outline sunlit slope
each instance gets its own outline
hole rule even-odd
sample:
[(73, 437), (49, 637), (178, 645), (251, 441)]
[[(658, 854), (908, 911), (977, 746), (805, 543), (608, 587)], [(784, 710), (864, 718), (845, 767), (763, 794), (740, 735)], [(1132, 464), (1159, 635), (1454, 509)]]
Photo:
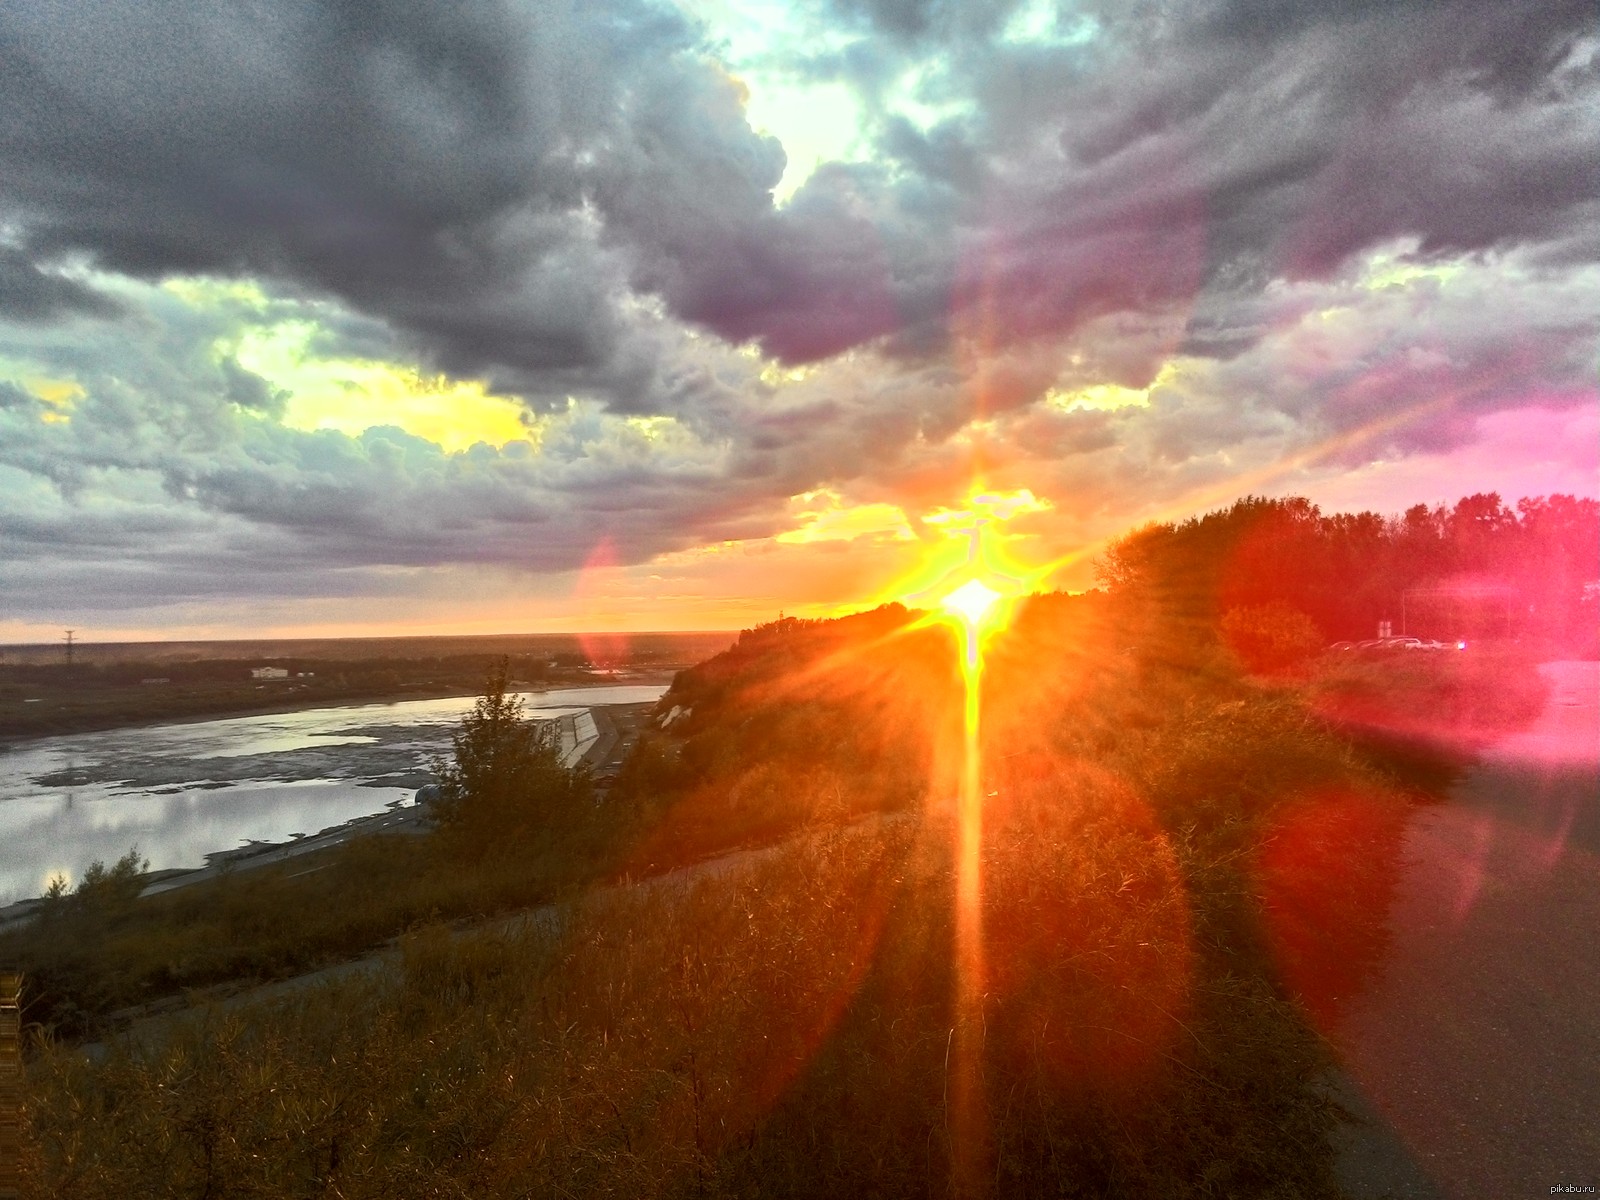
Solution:
[[(1329, 1136), (1336, 1116), (1315, 1086), (1344, 1004), (1379, 958), (1408, 800), (1397, 780), (1326, 727), (1292, 685), (1251, 679), (1216, 636), (1151, 612), (1138, 597), (1091, 594), (1027, 599), (984, 644), (977, 763), (979, 978), (974, 990), (964, 926), (962, 811), (971, 747), (960, 631), (898, 606), (828, 622), (782, 620), (746, 632), (731, 649), (681, 674), (656, 713), (654, 732), (600, 805), (585, 805), (611, 832), (612, 881), (592, 883), (557, 920), (527, 922), (461, 940), (438, 928), (407, 940), (398, 978), (381, 986), (351, 984), (185, 1034), (181, 1053), (152, 1050), (90, 1069), (53, 1057), (36, 1072), (32, 1162), (39, 1179), (69, 1178), (79, 1195), (158, 1194), (166, 1176), (130, 1146), (164, 1144), (180, 1185), (291, 1195), (336, 1184), (342, 1195), (917, 1196), (921, 1195), (1335, 1196)], [(66, 1163), (50, 1158), (82, 1111), (98, 1114)]]

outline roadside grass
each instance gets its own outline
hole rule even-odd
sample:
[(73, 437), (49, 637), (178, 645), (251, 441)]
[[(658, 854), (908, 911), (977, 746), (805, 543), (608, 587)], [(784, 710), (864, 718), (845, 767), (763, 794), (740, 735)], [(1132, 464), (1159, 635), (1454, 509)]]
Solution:
[(1312, 706), (1329, 720), (1403, 740), (1436, 744), (1469, 753), (1492, 736), (1525, 725), (1539, 714), (1549, 691), (1530, 653), (1511, 643), (1485, 643), (1461, 652), (1390, 651), (1378, 653), (1344, 652), (1326, 654), (1310, 668), (1305, 690)]
[[(685, 885), (665, 881), (593, 894), (564, 921), (455, 937), (438, 925), (407, 935), (396, 977), (342, 981), (275, 1004), (177, 1024), (168, 1040), (116, 1049), (93, 1065), (66, 1048), (46, 1048), (30, 1067), (28, 1194), (44, 1197), (181, 1196), (918, 1196), (948, 1193), (965, 1162), (1000, 1195), (1335, 1196), (1326, 1132), (1337, 1114), (1308, 1084), (1324, 1054), (1260, 954), (1212, 945), (1192, 921), (1192, 855), (1151, 822), (1133, 790), (1094, 767), (1036, 763), (1011, 777), (986, 843), (984, 922), (993, 935), (982, 1011), (957, 1030), (949, 811), (813, 834), (747, 866)], [(980, 1045), (978, 1124), (962, 1130), (952, 1121), (953, 1039)]]
[(48, 906), (33, 923), (0, 936), (0, 959), (18, 964), (25, 974), (24, 1018), (69, 1039), (106, 1033), (108, 1017), (120, 1009), (223, 983), (245, 984), (287, 976), (358, 956), (422, 922), (490, 916), (558, 899), (613, 869), (631, 826), (623, 815), (591, 804), (554, 814), (536, 835), (495, 846), (474, 845), (438, 832), (424, 836), (379, 835), (356, 838), (339, 847), (141, 899), (126, 897), (118, 904), (75, 904), (72, 896)]

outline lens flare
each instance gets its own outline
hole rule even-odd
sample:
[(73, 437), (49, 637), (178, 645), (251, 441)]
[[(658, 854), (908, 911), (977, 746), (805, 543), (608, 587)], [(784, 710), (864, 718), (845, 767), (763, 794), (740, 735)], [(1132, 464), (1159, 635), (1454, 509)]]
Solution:
[(983, 626), (987, 617), (994, 611), (995, 604), (1002, 599), (1002, 594), (978, 579), (972, 579), (945, 596), (942, 603), (943, 610), (958, 616), (970, 626), (976, 629)]
[(941, 624), (951, 627), (959, 647), (964, 703), (958, 779), (945, 778), (946, 796), (954, 792), (955, 936), (956, 989), (948, 1058), (952, 1150), (959, 1194), (981, 1193), (990, 1140), (982, 1094), (985, 984), (982, 855), (985, 793), (981, 743), (983, 653), (986, 642), (1006, 627), (1023, 599), (1043, 586), (1071, 557), (1030, 569), (1008, 555), (999, 526), (1016, 517), (1049, 509), (1051, 504), (1026, 490), (1011, 492), (989, 491), (977, 485), (960, 509), (940, 510), (923, 519), (922, 527), (935, 534), (922, 569), (880, 599), (931, 610), (906, 630)]

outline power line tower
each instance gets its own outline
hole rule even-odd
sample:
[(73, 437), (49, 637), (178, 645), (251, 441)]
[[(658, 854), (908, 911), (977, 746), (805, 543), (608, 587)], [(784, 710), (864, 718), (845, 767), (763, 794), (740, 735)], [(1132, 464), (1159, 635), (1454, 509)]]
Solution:
[(75, 630), (67, 629), (65, 639), (65, 655), (66, 663), (69, 667), (73, 665), (74, 661), (74, 640)]

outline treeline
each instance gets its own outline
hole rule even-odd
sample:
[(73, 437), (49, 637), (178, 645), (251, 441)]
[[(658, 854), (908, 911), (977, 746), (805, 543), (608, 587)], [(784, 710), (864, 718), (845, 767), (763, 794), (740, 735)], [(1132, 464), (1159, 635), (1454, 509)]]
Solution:
[[(283, 668), (292, 676), (324, 678), (339, 684), (353, 683), (449, 680), (475, 685), (502, 656), (486, 652), (451, 656), (406, 658), (376, 657), (366, 660), (324, 659), (295, 656), (177, 660), (153, 658), (101, 662), (0, 664), (0, 680), (22, 683), (69, 683), (78, 688), (116, 687), (158, 681), (176, 684), (235, 683), (251, 681), (253, 670), (263, 666)], [(569, 670), (589, 665), (579, 652), (564, 652), (558, 655), (519, 655), (512, 662), (517, 679), (542, 680), (553, 668)]]
[(1382, 622), (1391, 622), (1393, 633), (1447, 640), (1485, 638), (1521, 640), (1553, 653), (1589, 657), (1599, 652), (1596, 579), (1600, 577), (1600, 502), (1564, 495), (1522, 499), (1513, 510), (1494, 492), (1464, 496), (1453, 506), (1414, 505), (1397, 518), (1371, 512), (1324, 514), (1310, 500), (1245, 497), (1231, 506), (1184, 522), (1147, 525), (1115, 543), (1101, 561), (1101, 578), (1113, 594), (1137, 595), (1149, 600), (1162, 617), (1217, 629), (1230, 612), (1254, 610), (1294, 614), (1321, 641), (1373, 638)]

